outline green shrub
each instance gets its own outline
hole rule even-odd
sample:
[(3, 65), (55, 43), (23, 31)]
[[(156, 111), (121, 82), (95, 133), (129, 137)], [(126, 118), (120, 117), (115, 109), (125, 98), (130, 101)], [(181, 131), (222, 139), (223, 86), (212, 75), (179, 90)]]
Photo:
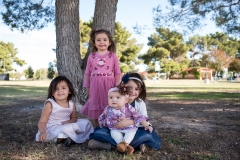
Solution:
[(197, 70), (200, 68), (192, 68), (192, 73), (196, 79), (200, 79), (201, 75), (201, 72)]

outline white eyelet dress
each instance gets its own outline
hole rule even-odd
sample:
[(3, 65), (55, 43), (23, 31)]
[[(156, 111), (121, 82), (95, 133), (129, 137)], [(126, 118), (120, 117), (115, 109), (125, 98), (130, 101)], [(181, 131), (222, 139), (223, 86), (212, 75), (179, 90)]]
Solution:
[[(70, 119), (70, 116), (73, 110), (73, 103), (70, 99), (69, 104), (69, 108), (65, 108), (56, 103), (53, 99), (49, 98), (45, 103), (45, 105), (48, 101), (52, 103), (52, 111), (46, 124), (46, 131), (47, 137), (45, 141), (52, 141), (57, 138), (60, 133), (63, 133), (70, 137), (74, 142), (78, 143), (82, 143), (89, 139), (89, 134), (93, 132), (93, 127), (91, 123), (88, 119), (78, 119), (77, 122), (73, 123), (63, 124), (60, 122), (66, 121)], [(39, 141), (39, 137), (40, 133), (39, 130), (36, 136), (36, 141)]]

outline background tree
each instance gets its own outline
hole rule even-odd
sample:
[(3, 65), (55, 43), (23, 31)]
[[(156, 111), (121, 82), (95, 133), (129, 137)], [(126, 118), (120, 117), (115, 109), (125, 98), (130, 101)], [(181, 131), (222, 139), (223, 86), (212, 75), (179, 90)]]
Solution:
[(211, 44), (212, 44), (214, 40), (210, 38), (210, 36), (206, 35), (208, 36), (193, 35), (195, 36), (189, 37), (189, 38), (187, 42), (186, 41), (188, 48), (189, 46), (189, 57), (191, 60), (189, 67), (205, 67), (207, 66), (202, 66), (201, 63), (200, 59), (204, 53), (210, 50)]
[(42, 80), (47, 78), (47, 69), (45, 68), (39, 68), (41, 69), (37, 69), (35, 73), (34, 77), (39, 80)]
[[(52, 2), (43, 4), (44, 1), (40, 1), (30, 0), (26, 1), (20, 0), (3, 0), (2, 3), (4, 7), (4, 12), (1, 13), (3, 17), (4, 23), (8, 25), (12, 29), (17, 29), (22, 31), (42, 28), (49, 22), (53, 21), (55, 14), (56, 34), (56, 50), (57, 64), (58, 74), (67, 76), (72, 82), (76, 92), (76, 97), (75, 101), (78, 108), (80, 107), (81, 96), (83, 75), (87, 60), (87, 55), (85, 58), (84, 65), (80, 55), (80, 51), (79, 20), (79, 0), (73, 0), (69, 1), (63, 0), (55, 0), (55, 13), (54, 10), (54, 5), (53, 7)], [(113, 36), (114, 32), (114, 27), (118, 0), (98, 0), (95, 4), (95, 9), (93, 23), (93, 29), (106, 29), (110, 31)], [(89, 48), (91, 48), (91, 44)]]
[(235, 72), (240, 73), (240, 59), (234, 59), (229, 65), (228, 71), (231, 71)]
[(135, 43), (137, 42), (135, 38), (131, 38), (131, 34), (129, 31), (128, 32), (124, 26), (123, 28), (120, 22), (116, 22), (115, 24), (114, 39), (116, 42), (117, 50), (116, 55), (117, 53), (120, 62), (121, 72), (127, 73), (125, 72), (127, 72), (136, 70), (135, 65), (139, 63), (140, 63), (137, 58), (138, 58), (138, 54), (142, 48), (142, 46), (143, 45)]
[(47, 78), (52, 79), (54, 78), (55, 74), (55, 65), (51, 62), (49, 62), (47, 72)]
[(11, 79), (16, 80), (20, 80), (20, 79), (23, 74), (19, 72), (14, 72), (16, 73), (10, 73), (9, 76)]
[(208, 17), (215, 22), (216, 26), (222, 29), (228, 33), (233, 34), (239, 35), (240, 31), (240, 0), (234, 1), (227, 1), (205, 0), (169, 0), (170, 5), (171, 6), (167, 8), (168, 12), (164, 13), (161, 5), (160, 5), (153, 9), (154, 19), (154, 25), (157, 27), (170, 27), (177, 26), (177, 25), (182, 27), (184, 31), (189, 30), (193, 31), (205, 25), (207, 17)]
[[(171, 66), (185, 66), (179, 64), (183, 63), (187, 63), (188, 66), (189, 61), (185, 59), (187, 59), (186, 54), (189, 49), (188, 48), (183, 39), (183, 38), (182, 34), (175, 31), (170, 31), (169, 29), (165, 28), (158, 28), (156, 29), (157, 33), (152, 34), (148, 39), (149, 40), (148, 44), (150, 47), (146, 54), (144, 54), (140, 56), (144, 61), (144, 63), (150, 66), (151, 66), (152, 62), (159, 61), (161, 62), (159, 63), (165, 63), (165, 64), (160, 66), (166, 66), (168, 63), (166, 61), (170, 59), (174, 60), (173, 61), (169, 61), (169, 64), (171, 69), (172, 70), (177, 68)], [(165, 69), (166, 71), (170, 73), (169, 69)], [(172, 63), (177, 63), (173, 65)], [(178, 72), (177, 69), (176, 72)]]
[[(207, 66), (207, 62), (208, 54), (214, 49), (218, 49), (223, 51), (228, 55), (231, 57), (234, 57), (239, 54), (240, 50), (240, 41), (237, 39), (229, 36), (229, 35), (218, 32), (204, 36), (194, 35), (196, 36), (190, 37), (189, 36), (189, 40), (187, 42), (188, 47), (190, 48), (189, 52), (190, 54), (190, 58), (192, 58), (192, 60), (190, 64), (191, 67), (196, 67), (198, 66), (205, 67)], [(197, 57), (196, 59), (194, 58)]]
[(209, 67), (209, 66), (210, 62), (209, 64), (210, 60), (209, 59), (210, 57), (208, 53), (203, 53), (199, 60), (201, 68), (202, 67)]
[(218, 32), (217, 32), (215, 33), (210, 34), (210, 37), (212, 41), (213, 42), (209, 44), (212, 46), (214, 46), (220, 50), (224, 51), (227, 54), (232, 57), (237, 56), (235, 55), (240, 53), (240, 40), (239, 40), (236, 38), (234, 38), (226, 34)]
[(47, 23), (55, 20), (56, 28), (56, 48), (57, 66), (59, 75), (64, 75), (68, 77), (73, 84), (76, 92), (76, 97), (75, 101), (77, 106), (79, 106), (80, 95), (82, 78), (83, 73), (80, 67), (82, 65), (82, 61), (80, 56), (79, 33), (79, 0), (66, 1), (64, 0), (55, 0), (55, 8), (51, 1), (48, 3), (45, 1), (27, 0), (29, 1), (17, 0), (19, 1), (11, 0), (3, 0), (4, 12), (2, 12), (2, 16), (5, 24), (6, 24), (12, 29), (17, 29), (23, 31), (43, 28)]
[(27, 79), (29, 79), (33, 78), (34, 74), (34, 72), (31, 66), (30, 66), (25, 70), (24, 71), (25, 75)]
[(18, 51), (18, 50), (19, 49), (15, 48), (14, 44), (9, 42), (7, 43), (6, 43), (2, 41), (0, 43), (0, 73), (6, 72), (14, 70), (12, 66), (15, 63), (20, 66), (22, 66), (27, 63), (25, 61), (20, 59), (17, 57)]
[(223, 51), (216, 49), (212, 49), (214, 50), (210, 52), (209, 55), (208, 62), (209, 60), (209, 67), (213, 69), (214, 69), (215, 73), (215, 77), (217, 77), (217, 73), (221, 71), (225, 68), (228, 68), (230, 63), (232, 62), (233, 58), (231, 57)]
[(87, 52), (89, 40), (90, 40), (90, 34), (93, 21), (92, 20), (84, 22), (83, 23), (80, 19), (79, 31), (80, 29), (80, 50), (81, 58), (84, 59)]
[(161, 60), (161, 65), (162, 71), (166, 73), (167, 74), (166, 79), (169, 79), (171, 74), (172, 73), (177, 70), (176, 69), (177, 66), (173, 59), (169, 59), (171, 60), (165, 58)]
[(40, 29), (44, 27), (50, 22), (54, 21), (55, 9), (53, 5), (51, 0), (50, 1), (44, 0), (2, 0), (1, 3), (3, 8), (1, 13), (2, 17), (4, 23), (9, 26), (11, 30), (12, 30), (16, 29), (22, 31), (20, 32), (25, 32), (30, 31), (36, 29)]
[(69, 79), (73, 84), (76, 94), (75, 101), (77, 106), (79, 107), (80, 103), (80, 99), (81, 83), (83, 79), (82, 74), (83, 76), (83, 72), (81, 68), (82, 62), (80, 55), (80, 48), (79, 41), (80, 43), (79, 30), (79, 0), (66, 1), (64, 0), (57, 0), (56, 2), (55, 0), (56, 14), (55, 22), (56, 26), (56, 50), (57, 64), (58, 74), (60, 75), (64, 75), (69, 78)]

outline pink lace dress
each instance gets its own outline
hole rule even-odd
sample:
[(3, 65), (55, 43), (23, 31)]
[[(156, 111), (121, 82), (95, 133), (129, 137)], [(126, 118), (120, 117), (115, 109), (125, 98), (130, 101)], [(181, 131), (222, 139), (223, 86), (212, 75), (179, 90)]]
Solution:
[(104, 54), (99, 54), (96, 52), (89, 55), (83, 83), (83, 87), (89, 88), (90, 94), (90, 96), (80, 112), (84, 115), (90, 118), (94, 119), (98, 119), (98, 118), (108, 104), (108, 91), (110, 88), (115, 86), (119, 84), (121, 79), (121, 73), (119, 65), (119, 61), (116, 54), (111, 52), (108, 52)]

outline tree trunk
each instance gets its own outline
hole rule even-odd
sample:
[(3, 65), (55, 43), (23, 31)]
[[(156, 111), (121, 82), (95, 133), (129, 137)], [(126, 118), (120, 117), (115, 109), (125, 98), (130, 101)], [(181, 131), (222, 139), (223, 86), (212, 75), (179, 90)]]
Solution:
[[(92, 30), (93, 29), (96, 30), (101, 29), (105, 29), (111, 32), (112, 36), (114, 36), (115, 23), (117, 7), (118, 0), (96, 0), (95, 7)], [(81, 67), (83, 70), (83, 74), (84, 74), (87, 62), (88, 57), (91, 52), (92, 46), (92, 44), (90, 40), (87, 53), (83, 61), (84, 61), (82, 67)], [(80, 97), (86, 97), (86, 90), (83, 89), (81, 93), (82, 96)], [(85, 103), (86, 99), (80, 99), (82, 100), (81, 102), (82, 104)]]
[(56, 49), (57, 67), (58, 73), (59, 75), (63, 75), (69, 78), (69, 79), (73, 84), (75, 90), (76, 96), (74, 100), (78, 109), (81, 107), (80, 104), (80, 95), (82, 87), (81, 86), (83, 78), (82, 68), (81, 70), (82, 61), (80, 55), (80, 48), (79, 41), (80, 43), (79, 30), (79, 0), (56, 0), (56, 5), (55, 3), (56, 9)]

